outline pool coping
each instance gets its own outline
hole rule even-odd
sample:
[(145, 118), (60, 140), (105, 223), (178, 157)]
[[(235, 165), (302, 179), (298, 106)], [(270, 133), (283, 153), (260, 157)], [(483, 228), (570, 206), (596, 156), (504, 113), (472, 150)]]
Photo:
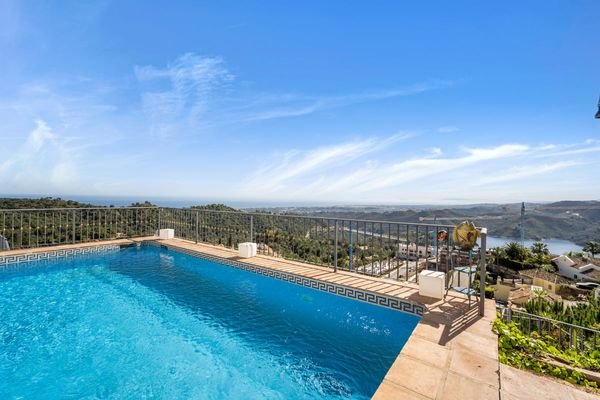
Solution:
[(420, 296), (417, 285), (342, 271), (334, 272), (328, 268), (267, 256), (258, 256), (248, 259), (240, 259), (232, 249), (178, 239), (161, 240), (155, 237), (146, 237), (21, 250), (3, 251), (0, 255), (0, 265), (76, 255), (115, 249), (137, 243), (154, 243), (174, 250), (309, 287), (421, 316), (420, 320), (409, 339), (387, 373), (373, 397), (377, 399), (500, 399), (500, 373), (497, 349), (497, 337), (490, 329), (495, 313), (495, 303), (490, 300), (485, 303), (486, 317), (479, 317), (476, 301), (469, 305), (465, 296), (458, 294), (450, 294), (442, 301)]
[[(124, 246), (134, 243), (133, 239), (117, 239), (115, 240), (96, 242), (89, 242), (73, 244), (53, 246), (4, 251), (0, 252), (0, 266), (5, 265), (9, 265), (26, 262), (52, 259), (55, 258), (61, 258), (75, 255), (79, 255), (103, 252), (117, 250)], [(143, 240), (153, 240), (151, 236)]]

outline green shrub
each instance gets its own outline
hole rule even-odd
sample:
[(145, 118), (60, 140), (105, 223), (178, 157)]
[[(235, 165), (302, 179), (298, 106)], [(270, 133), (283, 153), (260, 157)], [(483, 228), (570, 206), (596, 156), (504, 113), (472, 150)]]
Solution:
[(521, 369), (528, 369), (540, 374), (550, 375), (572, 383), (594, 388), (599, 388), (596, 382), (587, 380), (581, 372), (569, 370), (564, 367), (557, 367), (543, 360), (542, 357), (551, 355), (574, 367), (578, 367), (590, 370), (600, 371), (600, 362), (595, 358), (582, 356), (573, 350), (563, 351), (559, 350), (552, 344), (553, 338), (549, 336), (544, 336), (534, 331), (528, 337), (513, 323), (506, 324), (498, 317), (493, 323), (493, 331), (498, 335), (499, 357), (500, 362)]

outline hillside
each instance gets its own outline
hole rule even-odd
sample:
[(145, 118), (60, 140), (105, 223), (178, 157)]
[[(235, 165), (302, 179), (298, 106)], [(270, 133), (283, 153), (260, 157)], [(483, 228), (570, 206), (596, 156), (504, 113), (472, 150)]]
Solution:
[(96, 207), (90, 204), (69, 200), (64, 200), (60, 198), (45, 197), (43, 198), (34, 199), (28, 198), (0, 198), (0, 210), (5, 209), (33, 209), (56, 208), (75, 208)]
[[(520, 203), (511, 204), (487, 204), (468, 206), (436, 208), (432, 206), (427, 207), (423, 206), (396, 207), (388, 206), (308, 207), (277, 209), (266, 209), (265, 211), (290, 213), (290, 212), (330, 217), (408, 222), (438, 223), (454, 225), (466, 219), (472, 220), (479, 226), (486, 226), (490, 235), (517, 239), (519, 235), (520, 209)], [(525, 219), (526, 235), (527, 239), (559, 239), (568, 240), (582, 245), (591, 240), (600, 241), (600, 201), (562, 201), (548, 204), (526, 204), (526, 215)]]

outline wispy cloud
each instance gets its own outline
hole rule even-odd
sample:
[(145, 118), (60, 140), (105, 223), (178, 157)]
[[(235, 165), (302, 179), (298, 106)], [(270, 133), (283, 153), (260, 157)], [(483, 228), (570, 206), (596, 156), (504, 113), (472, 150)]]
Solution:
[(429, 149), (430, 154), (434, 157), (438, 157), (443, 155), (443, 150), (439, 147), (436, 147)]
[(494, 176), (483, 176), (476, 181), (476, 185), (486, 185), (494, 183), (511, 182), (549, 173), (550, 172), (556, 171), (582, 164), (581, 162), (571, 161), (565, 161), (549, 164), (532, 165), (530, 164), (511, 168)]
[(442, 133), (454, 133), (459, 131), (461, 130), (457, 127), (453, 126), (442, 126), (444, 127), (439, 127), (437, 130), (437, 132)]
[[(537, 146), (515, 143), (509, 143), (486, 147), (461, 147), (452, 157), (440, 147), (422, 149), (421, 156), (416, 155), (413, 147), (411, 156), (402, 151), (394, 151), (394, 147), (377, 145), (381, 141), (368, 140), (343, 143), (330, 148), (319, 148), (301, 153), (290, 153), (285, 160), (277, 162), (253, 176), (252, 185), (260, 188), (261, 193), (277, 197), (305, 200), (315, 198), (332, 201), (342, 198), (356, 202), (388, 198), (387, 202), (402, 202), (403, 196), (418, 194), (423, 197), (429, 193), (437, 197), (433, 202), (443, 197), (436, 191), (443, 191), (445, 196), (461, 192), (462, 188), (472, 190), (475, 195), (488, 187), (498, 191), (498, 184), (511, 182), (511, 190), (521, 186), (518, 182), (527, 182), (532, 178), (542, 176), (546, 177), (555, 172), (585, 165), (590, 160), (559, 160), (553, 163), (532, 164), (532, 157), (542, 154), (546, 156), (559, 158), (564, 153), (554, 151), (565, 146), (557, 144)], [(569, 152), (585, 154), (586, 144), (577, 144)], [(336, 163), (344, 159), (352, 160), (346, 163)]]
[[(149, 87), (142, 94), (142, 102), (144, 110), (150, 119), (151, 133), (164, 137), (172, 135), (177, 128), (189, 128), (201, 123), (201, 119), (214, 99), (215, 93), (235, 79), (234, 75), (227, 70), (222, 59), (218, 57), (204, 57), (189, 53), (183, 55), (165, 68), (159, 68), (152, 66), (136, 66), (134, 70), (137, 78), (142, 84), (150, 83)], [(164, 89), (152, 89), (152, 84), (157, 84)]]
[(4, 160), (0, 165), (0, 183), (5, 193), (9, 191), (14, 193), (26, 192), (34, 187), (40, 191), (49, 191), (59, 189), (63, 189), (76, 181), (77, 171), (73, 163), (76, 157), (64, 139), (55, 134), (51, 128), (42, 120), (37, 120), (35, 129), (31, 131), (24, 144), (19, 148), (4, 155)]
[(450, 87), (455, 84), (453, 81), (443, 80), (435, 80), (415, 84), (400, 88), (388, 90), (357, 93), (353, 94), (324, 96), (298, 98), (292, 99), (295, 104), (279, 105), (273, 104), (264, 109), (255, 110), (241, 116), (243, 120), (252, 121), (258, 121), (278, 118), (295, 117), (306, 115), (325, 110), (339, 108), (355, 104), (388, 99), (398, 97), (415, 95), (430, 91), (438, 90)]
[[(596, 146), (580, 148), (572, 148), (574, 146), (569, 146), (570, 147), (564, 150), (560, 150), (552, 152), (546, 153), (537, 154), (537, 157), (554, 157), (571, 156), (592, 153), (600, 152), (600, 146)], [(589, 143), (586, 141), (587, 145)]]
[(115, 111), (117, 108), (105, 99), (102, 92), (106, 88), (93, 84), (85, 84), (69, 82), (68, 84), (35, 81), (19, 86), (15, 92), (9, 97), (0, 98), (0, 112), (3, 122), (9, 120), (13, 122), (23, 119), (29, 124), (32, 120), (41, 119), (51, 121), (53, 125), (70, 126), (83, 126), (94, 117)]
[[(11, 93), (0, 97), (0, 128), (3, 132), (4, 148), (0, 148), (2, 190), (37, 192), (53, 188), (55, 192), (69, 193), (74, 186), (80, 192), (99, 191), (93, 188), (112, 187), (110, 182), (126, 168), (134, 175), (131, 179), (137, 183), (144, 174), (142, 164), (147, 165), (158, 156), (170, 155), (173, 165), (178, 164), (190, 171), (200, 167), (202, 161), (194, 164), (189, 158), (195, 156), (189, 144), (183, 138), (197, 135), (204, 139), (204, 129), (212, 129), (211, 134), (221, 134), (222, 128), (233, 129), (232, 141), (244, 142), (237, 132), (247, 129), (256, 133), (256, 127), (263, 121), (302, 116), (355, 104), (423, 93), (452, 86), (454, 82), (437, 80), (380, 90), (357, 90), (353, 93), (333, 94), (288, 93), (261, 91), (236, 78), (221, 57), (210, 57), (187, 53), (164, 65), (139, 65), (132, 68), (129, 80), (133, 79), (134, 85), (129, 85), (127, 79), (108, 81), (86, 76), (62, 76), (24, 82)], [(361, 162), (369, 154), (377, 153), (410, 136), (404, 133), (382, 138), (371, 138), (343, 141), (336, 132), (330, 146), (317, 141), (312, 149), (283, 151), (253, 174), (253, 182), (260, 182), (266, 192), (276, 192), (282, 188), (295, 189), (294, 184), (299, 181), (306, 187), (320, 181), (321, 177), (313, 178), (313, 174), (323, 174), (356, 160)], [(44, 172), (36, 178), (33, 169), (18, 168), (26, 154), (37, 154), (45, 166), (31, 162), (32, 168), (36, 165)], [(43, 157), (32, 148), (38, 136), (45, 138), (43, 149), (51, 149), (57, 155), (68, 154), (69, 163), (62, 162), (68, 158), (50, 158), (46, 150), (41, 150)], [(37, 131), (32, 138), (31, 126), (36, 120)], [(20, 186), (14, 178), (20, 173), (23, 178)], [(224, 142), (213, 146), (224, 152)], [(161, 140), (175, 135), (181, 140)], [(132, 186), (125, 185), (127, 191), (137, 190)], [(86, 176), (76, 184), (77, 176)], [(179, 157), (179, 152), (186, 152), (185, 157)]]
[(408, 139), (413, 135), (406, 133), (400, 133), (384, 138), (372, 138), (344, 143), (336, 145), (321, 147), (306, 151), (291, 150), (285, 153), (275, 161), (257, 171), (250, 179), (250, 188), (266, 191), (275, 191), (289, 189), (298, 178), (302, 178), (314, 173), (326, 173), (328, 169), (347, 164), (358, 158), (380, 151), (398, 142)]
[(2, 133), (2, 145), (0, 149), (0, 193), (90, 193), (88, 187), (107, 175), (113, 180), (131, 160), (137, 160), (139, 152), (147, 152), (147, 147), (130, 145), (141, 136), (147, 141), (147, 137), (135, 120), (137, 113), (129, 113), (130, 109), (118, 107), (112, 100), (113, 88), (105, 83), (82, 77), (72, 77), (68, 79), (48, 79), (44, 81), (32, 81), (17, 87), (10, 95), (0, 97), (0, 129)]
[[(390, 89), (341, 94), (331, 94), (249, 93), (242, 89), (242, 85), (228, 69), (224, 60), (219, 57), (206, 57), (191, 53), (187, 53), (165, 67), (145, 66), (137, 66), (134, 71), (136, 77), (144, 89), (142, 96), (143, 108), (150, 119), (152, 132), (160, 136), (169, 136), (177, 129), (184, 131), (235, 123), (255, 122), (304, 116), (326, 110), (334, 109), (362, 103), (418, 94), (452, 87), (456, 82), (449, 80), (432, 80)], [(164, 83), (160, 90), (147, 87), (160, 82)]]
[(447, 174), (452, 170), (461, 169), (482, 162), (504, 158), (512, 157), (523, 154), (530, 148), (526, 145), (510, 144), (489, 148), (470, 148), (464, 149), (465, 155), (459, 157), (449, 158), (414, 158), (395, 163), (373, 171), (370, 176), (365, 176), (361, 182), (355, 182), (359, 191), (367, 191), (375, 189), (383, 189), (396, 186), (405, 183), (444, 173)]

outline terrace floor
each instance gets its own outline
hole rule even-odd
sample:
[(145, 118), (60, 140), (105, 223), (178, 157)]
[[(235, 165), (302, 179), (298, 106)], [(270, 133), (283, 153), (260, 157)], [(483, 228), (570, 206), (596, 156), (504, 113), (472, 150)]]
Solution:
[(495, 316), (495, 303), (491, 300), (485, 301), (485, 317), (479, 317), (477, 302), (473, 301), (469, 307), (466, 296), (451, 293), (441, 301), (419, 295), (417, 285), (342, 271), (334, 273), (331, 269), (262, 255), (247, 259), (239, 259), (237, 252), (226, 248), (176, 239), (164, 240), (149, 238), (128, 239), (3, 252), (2, 255), (23, 254), (103, 244), (124, 244), (152, 240), (172, 246), (281, 271), (322, 281), (392, 296), (422, 304), (427, 310), (408, 341), (388, 372), (373, 398), (378, 400), (389, 399), (481, 399), (524, 400), (532, 398), (551, 400), (576, 400), (597, 399), (597, 396), (581, 391), (571, 385), (498, 364), (497, 336), (491, 331), (491, 324)]

